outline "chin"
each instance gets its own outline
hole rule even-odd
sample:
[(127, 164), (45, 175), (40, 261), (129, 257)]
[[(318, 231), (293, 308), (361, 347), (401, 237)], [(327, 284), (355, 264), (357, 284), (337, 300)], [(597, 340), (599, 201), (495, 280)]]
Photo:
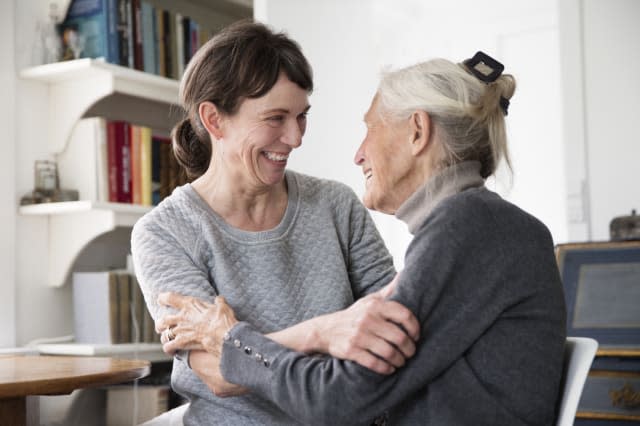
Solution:
[(371, 210), (381, 213), (390, 215), (394, 215), (396, 209), (383, 199), (377, 198), (377, 199), (370, 194), (366, 192), (363, 198), (363, 203), (365, 207)]
[(380, 203), (375, 198), (373, 195), (367, 192), (363, 197), (363, 203), (365, 206), (367, 208), (374, 211), (381, 211), (380, 208)]

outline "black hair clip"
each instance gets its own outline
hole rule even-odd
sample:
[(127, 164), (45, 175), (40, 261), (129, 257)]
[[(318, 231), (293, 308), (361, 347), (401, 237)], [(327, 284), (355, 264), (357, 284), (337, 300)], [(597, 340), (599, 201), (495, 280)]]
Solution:
[[(480, 80), (488, 84), (494, 82), (502, 73), (504, 69), (504, 65), (483, 52), (479, 51), (471, 58), (463, 61), (464, 68), (469, 72)], [(508, 114), (509, 100), (501, 96), (500, 99), (500, 106), (503, 111), (505, 116)]]
[(495, 81), (502, 73), (504, 69), (504, 65), (494, 59), (488, 55), (481, 51), (478, 51), (472, 58), (464, 60), (463, 63), (466, 69), (472, 74), (485, 83), (490, 83)]

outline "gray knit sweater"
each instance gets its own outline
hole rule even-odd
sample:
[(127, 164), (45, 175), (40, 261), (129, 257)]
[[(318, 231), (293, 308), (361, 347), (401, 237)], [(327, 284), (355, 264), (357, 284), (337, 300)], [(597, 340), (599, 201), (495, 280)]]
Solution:
[[(288, 205), (281, 223), (274, 229), (262, 232), (249, 232), (230, 227), (203, 201), (189, 184), (181, 187), (137, 223), (132, 232), (132, 252), (137, 276), (152, 316), (156, 319), (167, 312), (155, 303), (159, 292), (172, 291), (211, 300), (217, 293), (225, 296), (238, 318), (252, 323), (258, 331), (265, 333), (277, 331), (313, 317), (345, 308), (358, 298), (387, 284), (395, 275), (391, 257), (385, 247), (367, 211), (352, 191), (344, 185), (287, 171)], [(275, 405), (256, 394), (224, 399), (215, 397), (182, 360), (176, 359), (173, 366), (172, 387), (192, 402), (184, 419), (185, 425), (269, 425), (298, 424)]]
[[(303, 423), (335, 425), (359, 424), (386, 410), (390, 425), (459, 425), (490, 426), (553, 425), (561, 375), (565, 332), (565, 305), (550, 234), (544, 225), (533, 217), (484, 188), (479, 172), (479, 163), (471, 162), (452, 167), (430, 180), (401, 206), (397, 216), (407, 222), (414, 237), (406, 253), (405, 266), (393, 298), (411, 309), (421, 322), (421, 337), (416, 355), (391, 376), (378, 375), (351, 362), (328, 358), (311, 358), (287, 349), (267, 339), (245, 321), (231, 329), (231, 339), (224, 342), (221, 368), (226, 380), (252, 388), (256, 394), (269, 399)], [(233, 345), (235, 339), (272, 360), (268, 366), (256, 363)]]

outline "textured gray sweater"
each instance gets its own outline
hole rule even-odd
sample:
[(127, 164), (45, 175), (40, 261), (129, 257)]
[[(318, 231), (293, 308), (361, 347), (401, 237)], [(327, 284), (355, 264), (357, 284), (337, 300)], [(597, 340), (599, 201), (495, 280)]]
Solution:
[[(447, 169), (411, 196), (397, 213), (407, 223), (414, 237), (406, 253), (405, 264), (393, 298), (410, 308), (418, 317), (422, 328), (417, 353), (405, 366), (389, 376), (378, 375), (351, 362), (328, 358), (311, 358), (287, 349), (266, 338), (245, 321), (231, 329), (231, 338), (224, 342), (221, 368), (226, 380), (252, 388), (256, 394), (267, 398), (304, 423), (335, 425), (360, 424), (386, 410), (391, 425), (461, 425), (488, 426), (553, 425), (560, 381), (565, 337), (565, 305), (550, 234), (541, 222), (483, 187), (479, 172), (479, 163), (471, 162)], [(233, 345), (234, 340), (272, 360), (268, 366), (256, 363)]]
[[(132, 251), (137, 277), (154, 320), (167, 311), (156, 304), (157, 295), (165, 290), (210, 300), (217, 294), (223, 294), (235, 311), (238, 318), (252, 323), (258, 331), (265, 333), (277, 331), (313, 317), (345, 308), (358, 298), (387, 284), (395, 275), (391, 257), (385, 247), (368, 213), (351, 189), (344, 185), (287, 171), (288, 205), (281, 223), (274, 229), (262, 232), (249, 232), (230, 227), (203, 201), (189, 184), (181, 187), (137, 223), (132, 232)], [(184, 420), (186, 425), (298, 424), (275, 405), (256, 394), (226, 399), (217, 398), (181, 360), (176, 359), (173, 366), (172, 387), (192, 402)]]

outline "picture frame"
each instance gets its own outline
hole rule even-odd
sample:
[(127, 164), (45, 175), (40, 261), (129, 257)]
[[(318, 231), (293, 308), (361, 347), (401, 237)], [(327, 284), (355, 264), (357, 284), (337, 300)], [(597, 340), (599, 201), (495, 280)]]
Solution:
[(602, 350), (628, 348), (636, 352), (640, 347), (640, 241), (622, 241), (618, 242), (598, 242), (557, 244), (556, 249), (556, 257), (564, 289), (567, 307), (567, 335), (590, 337), (597, 339)]

